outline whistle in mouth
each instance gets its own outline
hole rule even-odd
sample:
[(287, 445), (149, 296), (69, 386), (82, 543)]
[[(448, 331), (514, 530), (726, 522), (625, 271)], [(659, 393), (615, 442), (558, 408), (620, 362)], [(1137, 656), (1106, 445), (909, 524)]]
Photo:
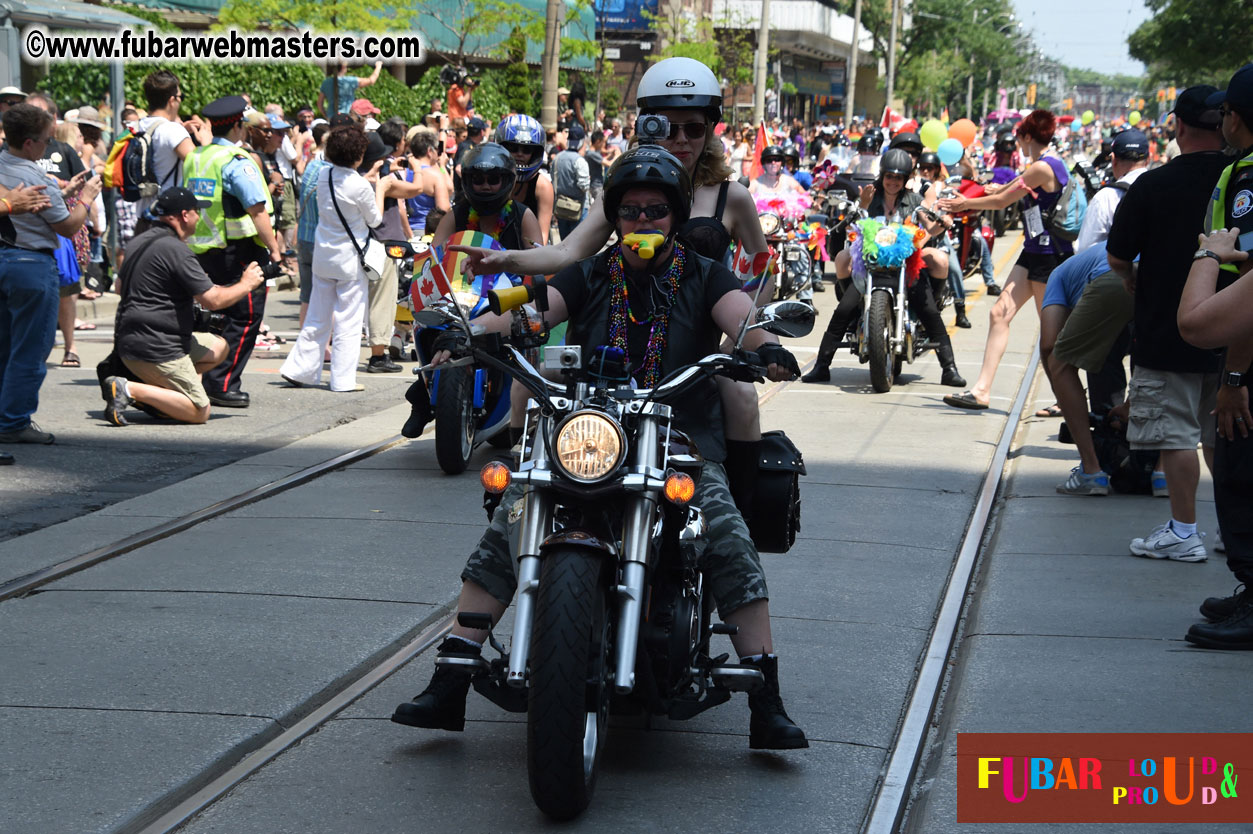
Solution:
[(623, 243), (635, 251), (643, 259), (650, 260), (654, 257), (658, 248), (662, 246), (665, 240), (665, 236), (656, 232), (647, 232), (643, 233), (633, 233), (626, 235), (623, 239)]

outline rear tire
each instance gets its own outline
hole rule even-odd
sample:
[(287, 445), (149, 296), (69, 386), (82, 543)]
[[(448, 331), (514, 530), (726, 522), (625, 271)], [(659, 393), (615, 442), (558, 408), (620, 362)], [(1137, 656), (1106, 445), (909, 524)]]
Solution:
[(561, 821), (580, 815), (592, 799), (607, 723), (610, 689), (608, 591), (613, 564), (604, 553), (579, 549), (557, 549), (544, 555), (533, 623), (527, 728), (527, 756), (530, 787), (535, 804), (547, 815)]
[(436, 400), (435, 419), (435, 448), (438, 465), (446, 473), (452, 475), (460, 474), (466, 470), (473, 453), (476, 424), (472, 398), (473, 368), (462, 367), (445, 369), (440, 374)]
[(885, 393), (891, 390), (895, 376), (891, 342), (892, 311), (891, 304), (891, 296), (885, 291), (871, 293), (868, 320), (868, 331), (867, 336), (870, 372), (872, 388), (879, 393)]

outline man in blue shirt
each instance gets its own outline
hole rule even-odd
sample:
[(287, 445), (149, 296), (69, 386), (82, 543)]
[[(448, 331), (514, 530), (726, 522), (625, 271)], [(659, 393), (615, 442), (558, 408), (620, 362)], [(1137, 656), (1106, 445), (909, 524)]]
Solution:
[(1081, 463), (1057, 489), (1058, 493), (1080, 495), (1108, 495), (1110, 476), (1101, 467), (1091, 435), (1088, 404), (1078, 373), (1080, 367), (1092, 374), (1099, 372), (1123, 329), (1131, 319), (1133, 299), (1123, 286), (1122, 279), (1111, 270), (1106, 255), (1106, 242), (1100, 241), (1065, 261), (1050, 274), (1042, 303), (1041, 318), (1040, 355), (1063, 415), (1080, 455)]
[(328, 119), (337, 114), (348, 113), (360, 89), (373, 85), (379, 78), (382, 62), (377, 60), (372, 74), (367, 77), (347, 76), (348, 65), (345, 61), (339, 64), (336, 76), (327, 76), (320, 85), (316, 108)]

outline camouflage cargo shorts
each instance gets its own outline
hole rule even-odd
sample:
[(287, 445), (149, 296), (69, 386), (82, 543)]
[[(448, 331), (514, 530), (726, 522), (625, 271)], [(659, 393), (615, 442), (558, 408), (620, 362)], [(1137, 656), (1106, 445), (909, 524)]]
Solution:
[[(763, 568), (745, 523), (735, 506), (729, 490), (726, 472), (720, 464), (705, 462), (693, 501), (704, 513), (708, 531), (708, 544), (701, 559), (701, 567), (722, 619), (750, 602), (769, 599)], [(483, 588), (504, 605), (510, 604), (516, 589), (516, 579), (514, 551), (519, 532), (523, 501), (523, 487), (515, 485), (506, 490), (488, 528), (461, 575), (462, 581), (471, 581)]]

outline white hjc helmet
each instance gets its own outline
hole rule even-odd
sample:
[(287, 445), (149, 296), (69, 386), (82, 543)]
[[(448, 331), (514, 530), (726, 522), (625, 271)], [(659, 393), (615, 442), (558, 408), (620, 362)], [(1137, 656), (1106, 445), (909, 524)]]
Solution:
[(699, 61), (684, 57), (675, 57), (659, 61), (646, 71), (640, 81), (637, 91), (637, 105), (642, 114), (667, 109), (697, 109), (706, 113), (713, 125), (721, 121), (722, 92), (718, 80), (710, 69)]

